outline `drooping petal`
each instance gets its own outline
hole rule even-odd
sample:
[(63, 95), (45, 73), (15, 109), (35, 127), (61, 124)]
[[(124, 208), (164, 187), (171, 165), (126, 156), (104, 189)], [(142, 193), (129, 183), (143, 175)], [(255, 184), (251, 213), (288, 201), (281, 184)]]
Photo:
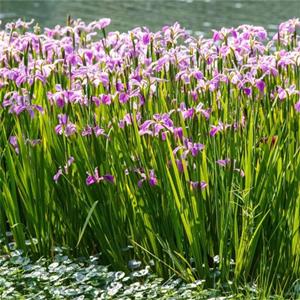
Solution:
[(265, 84), (263, 80), (258, 80), (256, 83), (256, 87), (258, 88), (261, 93), (263, 93), (265, 88)]
[(64, 165), (64, 170), (66, 174), (68, 173), (68, 169), (73, 163), (75, 159), (73, 159), (75, 158), (71, 156), (68, 160), (65, 166)]
[(111, 96), (106, 94), (104, 94), (100, 96), (101, 102), (102, 104), (109, 105), (111, 104)]
[(60, 177), (63, 173), (61, 168), (59, 168), (59, 169), (55, 175), (53, 176), (53, 180), (57, 183)]
[(55, 129), (56, 134), (62, 135), (63, 133), (63, 126), (60, 124), (56, 126)]
[(179, 172), (182, 173), (184, 170), (182, 160), (177, 159), (176, 162), (177, 167)]
[(295, 110), (300, 113), (300, 99), (294, 106)]
[(174, 133), (174, 138), (177, 139), (178, 139), (182, 140), (183, 138), (183, 131), (182, 127), (176, 127), (178, 128), (174, 128), (173, 135)]
[(110, 174), (107, 174), (103, 176), (103, 179), (106, 181), (111, 182), (109, 183), (114, 183), (115, 181), (115, 177), (114, 176)]
[(129, 95), (126, 93), (120, 93), (119, 98), (120, 103), (124, 104), (125, 103), (129, 100)]
[(19, 154), (19, 150), (17, 138), (16, 136), (10, 136), (9, 138), (9, 142), (13, 147), (16, 153)]
[(97, 182), (97, 181), (94, 176), (90, 175), (86, 178), (86, 185), (88, 185), (88, 186), (93, 184)]
[(143, 184), (143, 182), (146, 180), (143, 178), (139, 180), (138, 183), (138, 187), (141, 188)]
[(230, 163), (232, 161), (228, 158), (224, 159), (221, 159), (216, 161), (216, 163), (220, 166), (224, 167)]
[(150, 174), (149, 182), (150, 186), (153, 186), (157, 185), (158, 182), (153, 169), (152, 171), (151, 169), (149, 176)]
[(210, 136), (214, 137), (217, 133), (218, 132), (220, 131), (218, 127), (219, 126), (212, 126), (212, 128), (209, 133), (210, 135)]

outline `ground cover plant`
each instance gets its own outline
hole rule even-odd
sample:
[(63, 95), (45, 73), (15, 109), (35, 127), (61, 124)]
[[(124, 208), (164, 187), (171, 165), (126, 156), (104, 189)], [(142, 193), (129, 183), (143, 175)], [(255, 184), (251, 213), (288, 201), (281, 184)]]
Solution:
[[(165, 278), (175, 275), (186, 281), (205, 280), (203, 287), (214, 287), (217, 282), (253, 282), (265, 288), (265, 293), (284, 293), (299, 285), (300, 261), (300, 92), (300, 62), (299, 19), (292, 19), (279, 25), (277, 34), (270, 38), (264, 28), (248, 25), (214, 31), (212, 38), (195, 37), (176, 24), (164, 27), (157, 33), (143, 27), (124, 33), (106, 31), (111, 19), (102, 19), (86, 25), (82, 20), (68, 20), (67, 26), (41, 30), (38, 26), (20, 20), (7, 24), (0, 34), (0, 142), (0, 231), (5, 243), (2, 251), (8, 251), (10, 241), (16, 243), (16, 248), (35, 256), (54, 256), (55, 245), (66, 246), (75, 255), (88, 255), (101, 252), (103, 261), (121, 270), (154, 262), (150, 270)], [(6, 231), (13, 233), (7, 238)]]
[[(101, 265), (101, 256), (95, 255), (88, 258), (82, 258), (71, 259), (63, 253), (64, 249), (54, 248), (55, 254), (53, 259), (40, 258), (39, 260), (33, 262), (20, 251), (12, 251), (10, 256), (0, 256), (0, 291), (1, 299), (75, 299), (79, 300), (88, 299), (196, 299), (229, 299), (260, 299), (260, 293), (255, 285), (249, 286), (245, 286), (234, 294), (232, 289), (228, 286), (222, 290), (218, 289), (202, 289), (203, 280), (197, 280), (188, 284), (179, 278), (171, 277), (167, 281), (149, 272), (150, 266), (131, 271), (126, 273), (122, 271), (110, 271), (108, 266)], [(273, 296), (269, 299), (284, 299), (280, 296)]]
[[(4, 255), (0, 257), (0, 298), (5, 300), (16, 299), (74, 299), (78, 300), (89, 299), (190, 299), (250, 299), (248, 300), (267, 298), (263, 290), (259, 290), (255, 284), (241, 286), (238, 290), (231, 289), (232, 282), (222, 287), (215, 288), (203, 289), (204, 280), (197, 280), (189, 283), (185, 282), (180, 278), (173, 276), (166, 280), (150, 273), (150, 266), (145, 266), (138, 269), (133, 269), (129, 272), (117, 271), (111, 271), (109, 267), (101, 265), (101, 255), (95, 255), (88, 257), (83, 257), (72, 259), (64, 254), (65, 249), (56, 247), (54, 250), (54, 257), (50, 259), (45, 258), (41, 258), (33, 262), (28, 257), (24, 256), (21, 250), (11, 251), (10, 255)], [(281, 295), (269, 295), (267, 299), (286, 299)], [(295, 287), (292, 287), (287, 295), (291, 296), (295, 295)]]

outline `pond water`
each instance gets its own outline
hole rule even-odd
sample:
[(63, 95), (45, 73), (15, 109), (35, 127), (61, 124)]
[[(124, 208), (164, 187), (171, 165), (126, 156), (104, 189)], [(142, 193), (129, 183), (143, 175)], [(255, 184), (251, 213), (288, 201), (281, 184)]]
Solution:
[(137, 26), (146, 26), (153, 30), (159, 30), (163, 25), (172, 24), (177, 20), (187, 29), (197, 32), (209, 33), (211, 29), (217, 29), (224, 26), (229, 27), (247, 23), (248, 24), (260, 25), (264, 26), (271, 32), (275, 32), (278, 24), (290, 18), (300, 16), (300, 0), (288, 1), (290, 0), (260, 0), (256, 1), (242, 0), (168, 0), (166, 1), (160, 0), (47, 0), (0, 0), (0, 18), (3, 24), (19, 17), (29, 19), (34, 18), (40, 25), (49, 27), (58, 24), (65, 24), (68, 14), (75, 18), (81, 18), (87, 22), (104, 17), (109, 17), (113, 20), (109, 30), (127, 31)]

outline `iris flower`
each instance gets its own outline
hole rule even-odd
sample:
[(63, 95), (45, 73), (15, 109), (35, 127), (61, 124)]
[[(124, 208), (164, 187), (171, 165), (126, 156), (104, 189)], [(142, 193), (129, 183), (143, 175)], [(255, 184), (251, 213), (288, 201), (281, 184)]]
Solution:
[(68, 160), (64, 167), (65, 168), (59, 167), (59, 168), (57, 172), (53, 177), (53, 181), (54, 180), (56, 184), (63, 173), (68, 174), (69, 167), (73, 164), (74, 160), (74, 157), (71, 156)]
[(113, 175), (109, 174), (103, 175), (104, 176), (99, 176), (98, 167), (96, 167), (93, 174), (91, 174), (87, 172), (88, 177), (86, 179), (86, 185), (88, 185), (88, 186), (93, 184), (98, 183), (102, 181), (106, 181), (112, 183), (116, 182), (115, 181), (115, 179)]
[(203, 181), (200, 182), (196, 181), (190, 181), (190, 186), (191, 184), (192, 189), (200, 189), (202, 190), (206, 188), (207, 187), (207, 183)]
[(9, 138), (9, 142), (12, 146), (17, 154), (19, 154), (19, 148), (17, 138), (16, 136), (10, 136)]
[(144, 182), (144, 181), (148, 181), (150, 186), (156, 186), (158, 183), (157, 178), (153, 169), (149, 171), (149, 177), (145, 174), (143, 170), (138, 170), (138, 172), (142, 178), (138, 181), (138, 187), (140, 187), (141, 188)]
[(72, 135), (77, 132), (76, 125), (70, 122), (69, 123), (68, 116), (65, 114), (59, 114), (58, 117), (59, 123), (55, 128), (56, 133), (59, 135), (63, 135), (63, 134), (67, 137), (71, 136)]

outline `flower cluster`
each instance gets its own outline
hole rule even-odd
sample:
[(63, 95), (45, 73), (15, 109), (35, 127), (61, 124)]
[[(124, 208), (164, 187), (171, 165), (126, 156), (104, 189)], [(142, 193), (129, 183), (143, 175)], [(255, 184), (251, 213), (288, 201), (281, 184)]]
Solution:
[[(300, 44), (297, 32), (300, 25), (299, 19), (293, 19), (280, 24), (278, 34), (269, 40), (264, 28), (258, 26), (242, 25), (236, 28), (225, 28), (214, 30), (212, 38), (194, 37), (178, 24), (163, 27), (161, 31), (151, 32), (145, 27), (138, 27), (126, 33), (105, 32), (112, 20), (105, 18), (88, 24), (80, 20), (74, 20), (66, 27), (45, 28), (44, 33), (39, 30), (30, 31), (31, 22), (18, 21), (7, 25), (0, 35), (0, 85), (2, 89), (1, 107), (18, 118), (26, 111), (32, 119), (45, 113), (50, 120), (59, 119), (54, 129), (58, 137), (63, 136), (68, 140), (89, 136), (90, 140), (100, 136), (106, 137), (105, 147), (131, 132), (134, 140), (150, 147), (153, 140), (171, 143), (173, 151), (165, 158), (165, 166), (170, 167), (170, 155), (174, 155), (179, 172), (183, 173), (185, 164), (192, 175), (202, 158), (199, 154), (205, 149), (212, 151), (211, 144), (229, 134), (241, 135), (248, 125), (248, 114), (255, 103), (267, 103), (268, 107), (284, 105), (287, 112), (300, 113), (299, 82), (292, 76), (286, 76), (290, 70), (300, 69)], [(144, 171), (139, 173), (138, 187), (148, 180), (153, 187), (158, 183), (152, 164), (147, 166), (144, 161)], [(115, 182), (112, 175), (99, 176), (97, 167), (93, 174), (89, 173), (85, 184), (89, 185), (103, 181)], [(69, 159), (64, 169), (60, 167), (54, 178), (55, 183), (74, 161)], [(224, 167), (237, 160), (233, 156), (231, 159), (217, 160), (217, 164)], [(17, 154), (19, 147), (15, 136), (10, 136), (9, 141)], [(192, 187), (205, 188), (207, 183), (189, 181)], [(245, 173), (234, 165), (233, 170)], [(192, 142), (199, 139), (203, 144)], [(130, 157), (137, 153), (129, 153)]]

